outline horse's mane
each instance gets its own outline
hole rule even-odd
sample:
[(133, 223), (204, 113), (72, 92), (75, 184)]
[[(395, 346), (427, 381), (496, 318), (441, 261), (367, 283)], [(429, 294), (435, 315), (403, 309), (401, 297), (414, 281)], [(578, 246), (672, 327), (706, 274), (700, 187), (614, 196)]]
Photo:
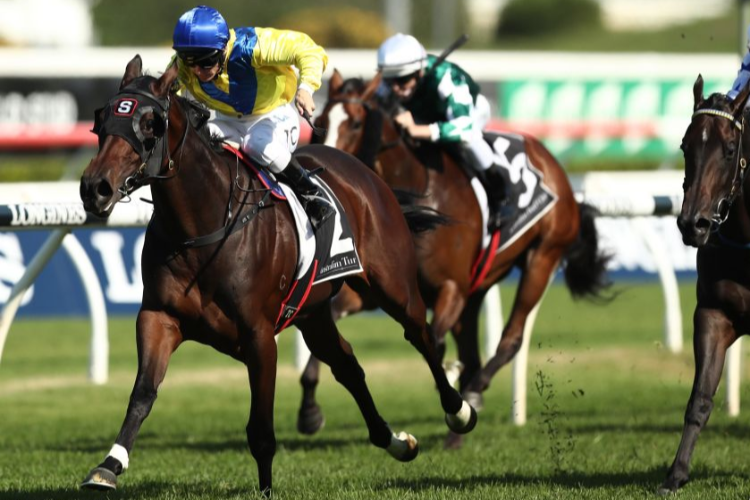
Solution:
[[(727, 95), (719, 92), (709, 95), (698, 107), (698, 109), (710, 109), (727, 110), (733, 101), (728, 98)], [(750, 107), (744, 107), (743, 114), (746, 121), (750, 121)]]
[[(401, 105), (396, 96), (391, 92), (383, 93), (377, 92), (374, 100), (382, 114), (367, 113), (368, 118), (376, 123), (366, 124), (365, 130), (371, 133), (372, 137), (366, 138), (363, 142), (363, 149), (358, 152), (357, 157), (370, 167), (372, 167), (381, 145), (380, 140), (380, 127), (379, 118), (383, 116), (391, 120), (401, 110)], [(423, 165), (427, 168), (442, 172), (444, 168), (442, 153), (444, 151), (453, 156), (461, 165), (462, 158), (456, 148), (449, 145), (440, 145), (426, 141), (413, 141), (406, 139), (407, 145)], [(359, 77), (345, 79), (337, 93), (344, 95), (351, 94), (361, 95), (367, 87), (367, 82)]]
[(699, 107), (701, 109), (705, 108), (720, 109), (725, 109), (731, 102), (728, 97), (724, 94), (718, 92), (710, 95), (704, 100)]
[(361, 77), (353, 77), (345, 80), (342, 85), (340, 89), (340, 93), (349, 93), (351, 92), (360, 93), (364, 90), (365, 86), (364, 81)]

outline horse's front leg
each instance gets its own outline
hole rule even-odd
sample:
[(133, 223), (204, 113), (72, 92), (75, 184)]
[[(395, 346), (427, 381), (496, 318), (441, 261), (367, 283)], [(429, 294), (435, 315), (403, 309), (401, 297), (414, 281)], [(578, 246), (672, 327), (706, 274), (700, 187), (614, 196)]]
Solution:
[[(552, 279), (560, 261), (562, 250), (560, 246), (549, 247), (529, 250), (517, 291), (516, 296), (508, 322), (502, 333), (501, 339), (495, 352), (482, 369), (475, 373), (472, 379), (464, 389), (464, 393), (476, 393), (480, 394), (488, 388), (493, 377), (499, 370), (513, 359), (522, 346), (528, 318), (531, 313), (540, 303)], [(472, 400), (479, 396), (471, 396)]]
[(257, 465), (260, 490), (264, 496), (270, 497), (272, 489), (272, 464), (276, 449), (276, 442), (273, 417), (277, 362), (277, 346), (275, 341), (273, 328), (270, 324), (263, 328), (253, 330), (242, 344), (243, 356), (248, 369), (251, 392), (251, 404), (249, 421), (246, 429), (248, 445)]
[(708, 420), (713, 407), (713, 401), (722, 373), (726, 351), (738, 336), (730, 320), (718, 309), (707, 309), (698, 307), (694, 314), (694, 340), (695, 376), (685, 415), (682, 437), (675, 459), (664, 482), (658, 490), (659, 494), (667, 494), (676, 491), (688, 481), (690, 461), (698, 436)]
[(138, 313), (137, 324), (138, 371), (123, 424), (112, 448), (104, 461), (91, 471), (81, 484), (81, 487), (103, 490), (116, 489), (117, 477), (128, 468), (129, 458), (138, 432), (143, 422), (150, 412), (157, 395), (158, 389), (164, 378), (171, 355), (182, 341), (182, 335), (172, 318), (163, 313), (142, 310)]
[[(315, 356), (311, 355), (301, 376), (300, 381), (302, 388), (302, 400), (298, 414), (297, 429), (301, 434), (313, 435), (323, 428), (325, 420), (321, 407), (317, 403), (315, 394), (319, 380), (320, 362)], [(365, 307), (366, 303), (362, 296), (345, 284), (340, 291), (332, 300), (332, 312), (334, 321), (360, 311)]]

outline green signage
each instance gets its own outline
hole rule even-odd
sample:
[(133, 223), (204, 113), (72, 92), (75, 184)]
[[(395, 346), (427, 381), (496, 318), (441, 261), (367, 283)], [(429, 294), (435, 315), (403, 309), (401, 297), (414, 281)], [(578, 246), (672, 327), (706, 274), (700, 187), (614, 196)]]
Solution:
[[(498, 83), (498, 109), (496, 113), (506, 128), (527, 132), (543, 140), (553, 153), (560, 158), (633, 158), (655, 160), (667, 159), (679, 154), (679, 144), (690, 119), (693, 106), (692, 86), (695, 80), (663, 79), (560, 79), (506, 80)], [(727, 91), (733, 83), (732, 79), (705, 81), (704, 95)]]

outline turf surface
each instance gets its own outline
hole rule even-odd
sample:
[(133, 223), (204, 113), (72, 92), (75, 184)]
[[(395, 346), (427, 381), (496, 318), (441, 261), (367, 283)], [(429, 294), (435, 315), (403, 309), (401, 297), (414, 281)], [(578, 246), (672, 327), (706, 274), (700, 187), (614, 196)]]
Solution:
[[(652, 497), (676, 451), (693, 375), (690, 319), (694, 302), (692, 284), (681, 286), (686, 346), (683, 354), (671, 354), (662, 346), (663, 300), (656, 284), (619, 284), (620, 296), (608, 306), (572, 302), (564, 288), (553, 285), (539, 314), (530, 352), (529, 379), (529, 422), (522, 428), (510, 424), (510, 368), (503, 369), (490, 387), (476, 428), (459, 451), (442, 450), (446, 428), (427, 368), (387, 316), (367, 315), (345, 319), (340, 326), (360, 359), (379, 410), (395, 431), (406, 430), (419, 438), (421, 454), (413, 463), (401, 464), (368, 443), (366, 430), (353, 400), (325, 369), (318, 396), (327, 418), (326, 427), (313, 438), (296, 434), (295, 421), (300, 392), (293, 363), (291, 331), (281, 333), (275, 423), (279, 446), (274, 463), (274, 497), (282, 499), (402, 499), (455, 499), (457, 495), (480, 499), (616, 499)], [(258, 497), (256, 468), (244, 439), (250, 398), (245, 367), (203, 346), (186, 344), (176, 352), (158, 399), (137, 440), (129, 470), (120, 477), (118, 490), (107, 495), (76, 489), (90, 468), (98, 464), (112, 445), (123, 418), (136, 368), (133, 318), (115, 318), (110, 320), (110, 383), (96, 388), (86, 381), (89, 324), (85, 319), (18, 320), (11, 330), (0, 368), (0, 500), (95, 499), (233, 499)], [(714, 413), (693, 457), (692, 480), (679, 494), (681, 499), (746, 498), (750, 487), (747, 405), (738, 420), (725, 415), (723, 384), (717, 395)], [(743, 396), (748, 394), (749, 371), (743, 367)], [(505, 308), (511, 303), (512, 286), (503, 290)]]

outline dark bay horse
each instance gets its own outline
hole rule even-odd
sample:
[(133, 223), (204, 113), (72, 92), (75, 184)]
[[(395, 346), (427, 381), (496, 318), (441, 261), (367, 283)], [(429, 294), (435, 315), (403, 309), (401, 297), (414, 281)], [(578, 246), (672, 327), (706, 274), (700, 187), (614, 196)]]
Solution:
[[(277, 356), (275, 326), (283, 299), (288, 295), (297, 265), (297, 240), (292, 213), (287, 204), (270, 203), (269, 190), (230, 153), (213, 148), (205, 132), (194, 123), (194, 106), (172, 91), (178, 72), (174, 64), (159, 78), (144, 76), (139, 55), (128, 64), (118, 94), (96, 116), (100, 148), (81, 178), (80, 191), (86, 211), (107, 218), (116, 203), (142, 185), (151, 184), (154, 213), (146, 234), (142, 257), (143, 299), (136, 323), (138, 371), (125, 418), (110, 455), (88, 475), (82, 486), (100, 489), (115, 489), (117, 476), (126, 469), (137, 434), (154, 403), (172, 353), (185, 339), (204, 343), (246, 364), (252, 395), (246, 441), (257, 464), (260, 490), (270, 495), (272, 483), (272, 462), (276, 448), (273, 419)], [(355, 157), (327, 146), (309, 146), (295, 153), (307, 169), (325, 168), (320, 176), (336, 194), (347, 216), (364, 271), (344, 277), (349, 287), (377, 298), (380, 306), (403, 326), (405, 336), (427, 360), (439, 391), (449, 429), (468, 433), (476, 423), (476, 413), (447, 381), (426, 322), (426, 307), (418, 291), (417, 268), (412, 236), (399, 203), (388, 186)], [(347, 342), (340, 335), (332, 319), (330, 298), (341, 285), (341, 279), (315, 284), (295, 321), (311, 351), (330, 366), (336, 379), (354, 396), (366, 423), (371, 442), (403, 462), (415, 458), (418, 450), (415, 438), (407, 433), (394, 434), (377, 410), (365, 382), (364, 373)]]
[[(442, 168), (426, 168), (401, 135), (390, 116), (383, 110), (376, 97), (380, 76), (368, 82), (357, 79), (344, 80), (336, 70), (329, 84), (328, 100), (317, 124), (328, 129), (325, 143), (356, 155), (375, 170), (392, 187), (418, 193), (423, 204), (444, 214), (454, 222), (417, 237), (416, 245), (421, 291), (429, 307), (434, 311), (433, 331), (440, 342), (450, 329), (458, 345), (458, 356), (464, 367), (459, 379), (460, 388), (467, 399), (478, 407), (482, 404), (481, 393), (487, 389), (494, 374), (512, 359), (521, 347), (527, 317), (540, 301), (560, 264), (564, 262), (566, 282), (574, 297), (591, 296), (598, 297), (607, 285), (606, 274), (607, 257), (599, 252), (593, 208), (576, 202), (569, 182), (561, 166), (541, 143), (528, 136), (525, 141), (525, 152), (530, 163), (542, 172), (545, 184), (559, 197), (556, 204), (515, 241), (498, 254), (481, 282), (472, 286), (472, 271), (481, 249), (483, 229), (482, 215), (469, 179), (452, 155), (435, 148)], [(488, 289), (507, 275), (516, 266), (522, 271), (512, 310), (495, 353), (482, 368), (478, 342), (478, 319), (484, 297)], [(319, 406), (315, 402), (314, 390), (318, 380), (318, 365), (312, 357), (302, 376), (303, 395), (298, 424), (300, 432), (312, 433), (318, 430), (323, 421)], [(334, 300), (335, 313), (343, 315), (374, 306), (370, 300), (345, 289)], [(448, 447), (460, 446), (460, 436), (451, 435), (446, 443)]]
[(732, 102), (720, 93), (703, 99), (703, 78), (699, 75), (693, 87), (694, 112), (681, 144), (685, 159), (684, 200), (677, 222), (685, 244), (697, 247), (697, 302), (693, 317), (695, 376), (685, 415), (682, 438), (673, 463), (659, 493), (674, 492), (688, 481), (690, 460), (699, 434), (706, 425), (713, 407), (713, 401), (722, 373), (727, 349), (741, 336), (750, 332), (750, 196), (745, 197), (747, 154), (750, 150), (750, 139), (743, 110), (750, 94), (750, 87), (746, 87)]

